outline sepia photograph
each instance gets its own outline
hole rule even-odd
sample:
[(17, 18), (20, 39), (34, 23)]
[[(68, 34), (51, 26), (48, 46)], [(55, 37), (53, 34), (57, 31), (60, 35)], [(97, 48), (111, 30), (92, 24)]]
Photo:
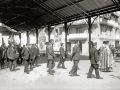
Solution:
[(0, 0), (0, 90), (120, 90), (120, 0)]

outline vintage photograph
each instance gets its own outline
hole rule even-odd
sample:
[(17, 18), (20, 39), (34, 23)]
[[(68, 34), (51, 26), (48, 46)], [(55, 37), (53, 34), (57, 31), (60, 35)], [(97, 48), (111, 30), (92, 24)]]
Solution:
[(120, 0), (0, 0), (0, 90), (120, 90)]

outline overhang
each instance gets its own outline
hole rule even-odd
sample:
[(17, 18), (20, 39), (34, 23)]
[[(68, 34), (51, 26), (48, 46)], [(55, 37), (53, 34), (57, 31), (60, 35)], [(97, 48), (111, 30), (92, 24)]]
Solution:
[(18, 31), (25, 30), (27, 31), (36, 28), (40, 28), (44, 26), (47, 26), (48, 24), (53, 25), (59, 24), (65, 22), (69, 22), (90, 17), (97, 16), (103, 14), (114, 12), (120, 10), (120, 0), (0, 0), (0, 21), (6, 25)]

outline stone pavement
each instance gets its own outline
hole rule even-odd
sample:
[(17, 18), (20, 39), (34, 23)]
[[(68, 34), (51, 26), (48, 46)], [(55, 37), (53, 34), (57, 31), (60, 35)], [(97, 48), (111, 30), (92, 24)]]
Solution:
[[(36, 89), (43, 90), (79, 90), (104, 90), (120, 90), (120, 61), (118, 58), (116, 61), (116, 67), (114, 67), (113, 72), (100, 72), (101, 77), (105, 78), (102, 80), (95, 79), (94, 76), (95, 74), (93, 70), (93, 74), (94, 74), (92, 79), (88, 79), (87, 77), (87, 73), (89, 69), (90, 65), (90, 61), (88, 60), (82, 60), (79, 62), (79, 66), (80, 70), (79, 69), (78, 73), (80, 76), (73, 77), (69, 76), (69, 72), (72, 67), (73, 63), (71, 61), (67, 60), (65, 63), (67, 69), (63, 70), (64, 69), (57, 69), (55, 65), (55, 69), (54, 67), (55, 72), (54, 76), (49, 75), (46, 71), (47, 71), (46, 64), (43, 60), (47, 59), (44, 57), (43, 57), (39, 60), (41, 60), (45, 63), (39, 63), (39, 67), (34, 68), (33, 71), (30, 71), (30, 74), (27, 74), (23, 72), (24, 67), (22, 66), (20, 66), (16, 67), (16, 71), (14, 72), (10, 72), (9, 69), (0, 70), (0, 90), (10, 90), (22, 90), (20, 89), (27, 90), (38, 90)], [(57, 57), (56, 61), (60, 60)], [(56, 66), (57, 64), (59, 62), (56, 62)]]

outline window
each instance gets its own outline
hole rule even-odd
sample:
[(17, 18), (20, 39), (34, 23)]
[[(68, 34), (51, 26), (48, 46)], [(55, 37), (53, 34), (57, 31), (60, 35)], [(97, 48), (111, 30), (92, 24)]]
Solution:
[(76, 28), (76, 33), (79, 33), (79, 28)]
[(106, 36), (108, 32), (107, 33), (108, 29), (108, 26), (105, 26), (105, 30)]
[(112, 28), (110, 26), (109, 30), (110, 28), (110, 35), (111, 37)]
[(55, 29), (55, 30), (58, 36), (58, 29)]
[(83, 32), (82, 28), (76, 28), (76, 33), (83, 33)]
[(83, 33), (82, 28), (79, 28), (79, 33)]
[(103, 22), (107, 22), (108, 19), (104, 17), (103, 20)]

